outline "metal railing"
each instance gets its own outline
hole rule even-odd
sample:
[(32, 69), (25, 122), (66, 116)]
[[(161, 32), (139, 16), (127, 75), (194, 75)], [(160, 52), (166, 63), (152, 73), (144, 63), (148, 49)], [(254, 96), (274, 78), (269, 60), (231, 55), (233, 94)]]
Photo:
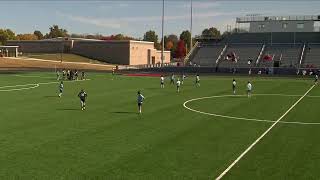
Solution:
[(190, 59), (189, 59), (192, 54), (197, 47), (198, 47), (199, 43), (197, 40), (196, 42), (189, 52), (186, 56), (184, 60), (185, 64), (187, 64)]
[(263, 45), (259, 54), (259, 55), (256, 60), (256, 67), (258, 65), (262, 55), (265, 49), (265, 44), (263, 44)]
[(228, 44), (226, 44), (218, 57), (216, 61), (216, 64), (218, 64), (222, 57), (228, 47)]

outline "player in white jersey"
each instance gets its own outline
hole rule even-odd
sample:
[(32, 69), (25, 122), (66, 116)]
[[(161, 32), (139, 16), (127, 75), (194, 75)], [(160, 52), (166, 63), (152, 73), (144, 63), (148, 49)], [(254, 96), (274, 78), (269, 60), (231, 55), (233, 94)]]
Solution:
[(198, 73), (196, 76), (196, 80), (195, 85), (198, 87), (200, 87), (200, 78)]
[(81, 110), (85, 110), (86, 106), (86, 101), (85, 103), (87, 96), (87, 94), (83, 89), (79, 92), (78, 97), (80, 98), (81, 104)]
[(62, 80), (59, 85), (59, 95), (57, 96), (61, 97), (63, 93), (64, 85)]
[(165, 76), (161, 75), (160, 80), (160, 87), (163, 88), (164, 88), (164, 77)]
[(172, 73), (170, 81), (170, 86), (172, 83), (173, 85), (175, 81), (175, 77), (173, 73)]
[(252, 83), (251, 85), (250, 81), (248, 81), (247, 86), (247, 96), (250, 97), (251, 97), (252, 91)]
[(56, 72), (57, 81), (61, 80), (60, 79), (60, 73), (58, 69)]
[(181, 83), (183, 86), (184, 82), (184, 81), (186, 77), (187, 76), (183, 73), (181, 77)]
[(180, 92), (181, 81), (178, 79), (176, 83), (177, 88), (177, 92)]
[(318, 74), (316, 74), (315, 77), (315, 84), (319, 83), (318, 82), (318, 77), (319, 79)]
[(234, 96), (236, 93), (236, 86), (237, 84), (235, 79), (233, 79), (232, 86)]
[(142, 112), (142, 105), (145, 98), (141, 93), (139, 90), (137, 94), (139, 95), (137, 95), (138, 109), (140, 115)]

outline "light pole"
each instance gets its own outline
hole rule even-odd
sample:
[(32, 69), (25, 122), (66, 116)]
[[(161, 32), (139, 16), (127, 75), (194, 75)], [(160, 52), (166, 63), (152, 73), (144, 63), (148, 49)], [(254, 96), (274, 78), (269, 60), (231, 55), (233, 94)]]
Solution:
[(164, 59), (164, 13), (165, 9), (164, 11), (165, 5), (165, 4), (164, 0), (163, 0), (162, 7), (162, 44), (161, 59), (161, 63), (163, 67)]
[(191, 20), (190, 18), (190, 37), (191, 35), (190, 39), (191, 37), (190, 42), (190, 49), (189, 50), (190, 52), (193, 46), (192, 34), (193, 22), (193, 0), (191, 0), (191, 4), (190, 15)]

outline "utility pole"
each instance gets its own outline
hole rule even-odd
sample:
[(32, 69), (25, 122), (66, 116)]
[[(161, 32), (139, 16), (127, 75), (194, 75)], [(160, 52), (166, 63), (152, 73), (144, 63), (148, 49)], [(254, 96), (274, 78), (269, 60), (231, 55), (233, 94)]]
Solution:
[(191, 0), (191, 4), (190, 15), (191, 20), (190, 18), (190, 37), (191, 35), (190, 44), (190, 48), (189, 50), (190, 52), (193, 46), (192, 34), (193, 22), (193, 0)]
[(162, 7), (162, 44), (161, 59), (161, 63), (163, 67), (164, 59), (164, 19), (165, 5), (165, 0), (163, 0)]

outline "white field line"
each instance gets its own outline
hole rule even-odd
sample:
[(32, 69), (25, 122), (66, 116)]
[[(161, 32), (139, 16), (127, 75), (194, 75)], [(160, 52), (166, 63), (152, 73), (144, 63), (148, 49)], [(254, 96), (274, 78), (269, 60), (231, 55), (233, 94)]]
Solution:
[[(268, 123), (272, 123), (277, 122), (274, 120), (263, 119), (247, 118), (239, 117), (224, 115), (212, 113), (205, 112), (194, 109), (191, 108), (187, 106), (188, 103), (199, 100), (212, 98), (229, 97), (235, 97), (233, 96), (240, 97), (245, 97), (248, 95), (222, 95), (218, 96), (214, 96), (197, 98), (188, 100), (189, 101), (184, 102), (183, 106), (187, 109), (194, 112), (206, 115), (231, 119), (242, 120), (247, 121), (264, 122)], [(320, 122), (307, 122), (289, 121), (280, 121), (279, 123), (285, 124), (289, 124), (308, 125), (320, 125)], [(303, 95), (296, 95), (278, 94), (255, 94), (252, 96), (275, 96), (294, 97), (300, 97)], [(320, 98), (320, 96), (307, 96), (305, 97), (316, 98)]]
[[(39, 87), (40, 85), (57, 84), (61, 82), (58, 81), (54, 81), (50, 82), (46, 82), (40, 83), (28, 84), (16, 85), (4, 86), (0, 86), (0, 92), (3, 92), (18, 91), (32, 89)], [(86, 79), (84, 80), (67, 81), (63, 81), (66, 82), (75, 82), (88, 81), (92, 79)], [(6, 88), (13, 88), (15, 89), (4, 89)], [(31, 87), (25, 87), (27, 86), (33, 86)], [(16, 88), (17, 87), (23, 87), (21, 88)]]
[[(61, 63), (60, 61), (48, 60), (43, 59), (31, 58), (22, 58), (8, 57), (7, 59), (25, 60), (34, 61), (49, 62), (57, 63)], [(93, 65), (98, 66), (109, 67), (113, 67), (113, 65), (98, 64), (94, 63), (77, 62), (72, 62), (62, 61), (62, 64), (71, 64), (86, 65)]]
[(13, 76), (25, 78), (37, 78), (48, 79), (52, 79), (55, 77), (51, 77), (47, 76), (49, 77), (40, 76), (26, 75), (13, 75)]
[(262, 135), (258, 138), (237, 158), (215, 179), (218, 180), (219, 180), (223, 178), (232, 168), (233, 167), (256, 145), (259, 141), (271, 131), (273, 127), (275, 127), (278, 123), (280, 121), (297, 105), (297, 104), (316, 86), (314, 85), (310, 87), (305, 94), (296, 101), (282, 116), (278, 118), (278, 120), (271, 125)]
[[(21, 88), (9, 89), (2, 89), (5, 88), (5, 87), (0, 87), (0, 92), (5, 92), (18, 91), (32, 89), (36, 88), (40, 86), (39, 84), (28, 84), (28, 85), (20, 86), (22, 85), (16, 87), (23, 87), (25, 88)], [(27, 86), (30, 85), (31, 87), (24, 87), (26, 86)], [(10, 86), (8, 86), (6, 87), (10, 87)], [(12, 87), (14, 86), (11, 86), (11, 88)]]

